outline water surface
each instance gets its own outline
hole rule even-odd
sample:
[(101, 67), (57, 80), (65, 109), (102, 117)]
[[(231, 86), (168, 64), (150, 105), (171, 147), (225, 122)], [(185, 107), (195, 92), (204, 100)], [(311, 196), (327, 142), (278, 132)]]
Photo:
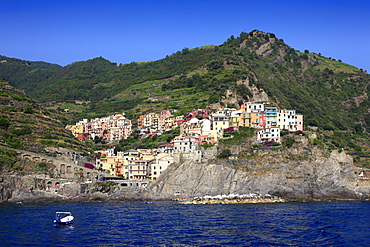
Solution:
[[(146, 204), (142, 202), (105, 203), (73, 203), (51, 204), (6, 204), (0, 205), (0, 245), (5, 246), (138, 246), (286, 246), (370, 246), (370, 211), (368, 202), (326, 202), (250, 204), (208, 205), (181, 205), (174, 202), (156, 202), (152, 204)], [(75, 217), (75, 223), (71, 226), (54, 227), (52, 223), (55, 211), (71, 211)]]

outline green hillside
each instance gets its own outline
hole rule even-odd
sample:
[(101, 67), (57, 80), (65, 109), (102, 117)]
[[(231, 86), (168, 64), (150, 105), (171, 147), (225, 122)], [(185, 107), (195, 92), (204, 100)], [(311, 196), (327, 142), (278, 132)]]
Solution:
[[(58, 109), (72, 109), (68, 115), (74, 121), (82, 117), (92, 117), (125, 111), (128, 117), (134, 118), (145, 112), (170, 108), (177, 109), (181, 112), (198, 107), (206, 107), (210, 104), (219, 102), (225, 98), (227, 90), (235, 94), (239, 102), (251, 99), (251, 93), (246, 84), (253, 85), (266, 91), (271, 101), (284, 108), (294, 109), (305, 115), (306, 124), (317, 125), (325, 129), (351, 130), (360, 129), (369, 132), (370, 120), (368, 95), (370, 78), (366, 72), (344, 63), (308, 51), (300, 52), (288, 46), (280, 39), (276, 38), (274, 34), (257, 31), (247, 33), (241, 33), (239, 37), (231, 37), (222, 45), (190, 49), (186, 48), (158, 61), (117, 65), (100, 57), (62, 67), (52, 64), (29, 62), (2, 57), (6, 62), (0, 63), (0, 76), (12, 85), (24, 91), (39, 102), (52, 102), (49, 106)], [(77, 99), (88, 103), (74, 106)]]
[(71, 133), (64, 128), (65, 127), (59, 119), (60, 115), (56, 115), (45, 110), (36, 103), (23, 92), (10, 86), (10, 85), (0, 79), (0, 146), (3, 147), (19, 149), (38, 152), (44, 152), (44, 148), (47, 146), (68, 148), (68, 149), (86, 152), (91, 150), (83, 143), (75, 139)]

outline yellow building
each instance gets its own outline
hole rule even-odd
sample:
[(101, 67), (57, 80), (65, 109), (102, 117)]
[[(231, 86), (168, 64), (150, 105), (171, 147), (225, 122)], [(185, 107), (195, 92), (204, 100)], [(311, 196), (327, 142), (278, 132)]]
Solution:
[(259, 112), (243, 112), (240, 117), (239, 120), (240, 121), (239, 123), (240, 125), (238, 126), (247, 127), (258, 127), (259, 125), (261, 113)]
[(154, 155), (154, 151), (151, 149), (138, 149), (139, 157), (142, 160), (151, 160), (155, 159)]
[(85, 129), (83, 125), (67, 125), (66, 128), (67, 129), (71, 131), (73, 135), (77, 138), (78, 136), (78, 134), (82, 134), (85, 133)]
[(115, 158), (117, 157), (112, 156), (114, 157), (107, 157), (101, 158), (96, 160), (96, 166), (94, 167), (99, 168), (105, 170), (111, 175), (115, 175), (116, 166), (116, 162)]

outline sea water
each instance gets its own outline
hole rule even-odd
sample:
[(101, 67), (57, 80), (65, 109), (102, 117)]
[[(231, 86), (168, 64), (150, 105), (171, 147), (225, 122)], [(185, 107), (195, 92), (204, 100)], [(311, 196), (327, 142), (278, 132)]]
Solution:
[[(182, 205), (175, 202), (156, 202), (149, 204), (142, 202), (103, 202), (97, 203), (21, 204), (0, 204), (0, 246), (7, 246), (227, 246), (370, 246), (370, 202), (322, 202), (290, 203), (239, 204), (219, 205)], [(53, 219), (56, 211), (71, 211), (75, 218), (75, 224), (67, 226), (53, 226)]]

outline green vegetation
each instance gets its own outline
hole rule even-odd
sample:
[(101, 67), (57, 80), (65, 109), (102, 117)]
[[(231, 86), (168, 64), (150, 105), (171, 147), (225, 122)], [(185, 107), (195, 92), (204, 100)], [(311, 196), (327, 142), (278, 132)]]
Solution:
[(125, 151), (131, 149), (146, 149), (159, 148), (159, 146), (165, 144), (169, 143), (172, 139), (180, 134), (180, 132), (179, 128), (175, 128), (175, 129), (168, 131), (165, 132), (161, 135), (154, 135), (149, 137), (141, 138), (140, 135), (140, 131), (136, 130), (132, 132), (130, 136), (126, 139), (121, 140), (118, 145), (115, 146), (115, 151)]
[[(186, 48), (158, 61), (142, 63), (132, 63), (121, 65), (114, 64), (100, 57), (81, 62), (77, 62), (64, 67), (46, 63), (23, 61), (4, 57), (0, 58), (8, 62), (0, 63), (0, 74), (14, 86), (27, 92), (27, 94), (41, 102), (53, 101), (64, 102), (59, 109), (70, 109), (70, 113), (63, 113), (69, 118), (60, 120), (71, 123), (82, 118), (100, 117), (125, 111), (128, 117), (134, 119), (144, 113), (166, 109), (176, 109), (182, 112), (196, 108), (204, 108), (213, 103), (218, 103), (225, 98), (227, 90), (235, 94), (240, 102), (251, 99), (252, 93), (247, 85), (253, 84), (266, 91), (272, 101), (278, 101), (281, 108), (294, 109), (303, 114), (308, 123), (329, 130), (354, 130), (356, 124), (362, 124), (365, 132), (370, 132), (370, 113), (366, 111), (370, 106), (367, 96), (370, 78), (364, 71), (344, 63), (309, 51), (299, 52), (288, 46), (273, 34), (254, 30), (249, 33), (242, 32), (239, 37), (230, 37), (223, 45), (190, 49)], [(81, 100), (92, 101), (88, 104), (76, 105), (73, 100)], [(262, 51), (257, 49), (268, 42), (268, 47)]]
[(205, 144), (201, 144), (200, 147), (202, 147), (206, 149), (212, 147), (214, 147), (216, 145), (212, 143), (203, 143)]
[(20, 166), (18, 161), (16, 158), (16, 151), (12, 150), (2, 147), (0, 147), (0, 171), (18, 171)]
[(244, 127), (239, 127), (239, 131), (235, 131), (233, 134), (233, 137), (228, 139), (222, 139), (220, 140), (220, 144), (227, 146), (230, 145), (237, 145), (248, 142), (249, 139), (255, 137), (254, 132), (255, 134), (255, 130), (254, 128)]
[(291, 148), (293, 146), (294, 142), (295, 142), (294, 137), (288, 136), (285, 138), (284, 145), (284, 147), (289, 148)]
[[(53, 111), (42, 111), (25, 94), (8, 89), (0, 93), (0, 129), (3, 137), (6, 129), (11, 129), (6, 139), (7, 145), (25, 147), (35, 140), (50, 144), (49, 139), (57, 140), (40, 128), (22, 136), (16, 136), (8, 124), (16, 118), (17, 122), (26, 125), (40, 114), (44, 122), (39, 122), (41, 127), (50, 116), (65, 123), (73, 123), (82, 118), (101, 117), (124, 112), (129, 119), (135, 120), (139, 115), (150, 112), (158, 112), (164, 109), (176, 109), (178, 114), (182, 114), (189, 110), (199, 108), (211, 108), (211, 104), (218, 103), (225, 107), (237, 106), (234, 100), (232, 105), (226, 100), (231, 94), (239, 104), (253, 99), (252, 85), (265, 91), (271, 101), (286, 109), (293, 109), (304, 115), (306, 128), (309, 124), (318, 127), (325, 137), (315, 140), (313, 144), (326, 146), (330, 149), (341, 148), (368, 156), (366, 145), (370, 131), (370, 107), (369, 92), (370, 76), (364, 71), (342, 62), (307, 50), (300, 52), (287, 45), (273, 34), (254, 30), (248, 33), (243, 32), (237, 37), (231, 36), (220, 46), (210, 46), (192, 49), (185, 48), (157, 61), (141, 63), (118, 64), (112, 63), (101, 57), (81, 62), (77, 62), (64, 67), (53, 64), (25, 61), (0, 56), (5, 62), (0, 63), (0, 75), (13, 86), (25, 92), (40, 103), (52, 102), (49, 106)], [(153, 136), (144, 141), (131, 146), (123, 142), (119, 148), (134, 147), (154, 147), (158, 137)], [(51, 144), (72, 147), (80, 146), (65, 135)], [(243, 142), (236, 134), (233, 138), (222, 141), (226, 146)], [(56, 115), (61, 109), (70, 109), (70, 112), (63, 112), (63, 117)], [(74, 100), (83, 100), (90, 103), (76, 104)], [(97, 139), (95, 145), (106, 145)], [(6, 83), (0, 82), (1, 88), (6, 87)], [(21, 108), (15, 102), (23, 102)], [(28, 139), (26, 143), (20, 139)]]
[(6, 129), (8, 128), (10, 124), (6, 116), (2, 115), (0, 115), (0, 129)]
[(6, 83), (0, 81), (0, 96), (7, 100), (0, 109), (0, 137), (2, 141), (2, 144), (12, 148), (28, 150), (43, 150), (44, 146), (63, 147), (81, 151), (86, 153), (91, 150), (84, 144), (74, 138), (69, 131), (65, 129), (63, 124), (57, 119), (59, 115), (56, 115), (43, 109), (39, 106), (22, 92), (10, 86)]
[(223, 159), (227, 158), (231, 156), (231, 152), (230, 149), (225, 149), (221, 151), (217, 156), (217, 158)]

